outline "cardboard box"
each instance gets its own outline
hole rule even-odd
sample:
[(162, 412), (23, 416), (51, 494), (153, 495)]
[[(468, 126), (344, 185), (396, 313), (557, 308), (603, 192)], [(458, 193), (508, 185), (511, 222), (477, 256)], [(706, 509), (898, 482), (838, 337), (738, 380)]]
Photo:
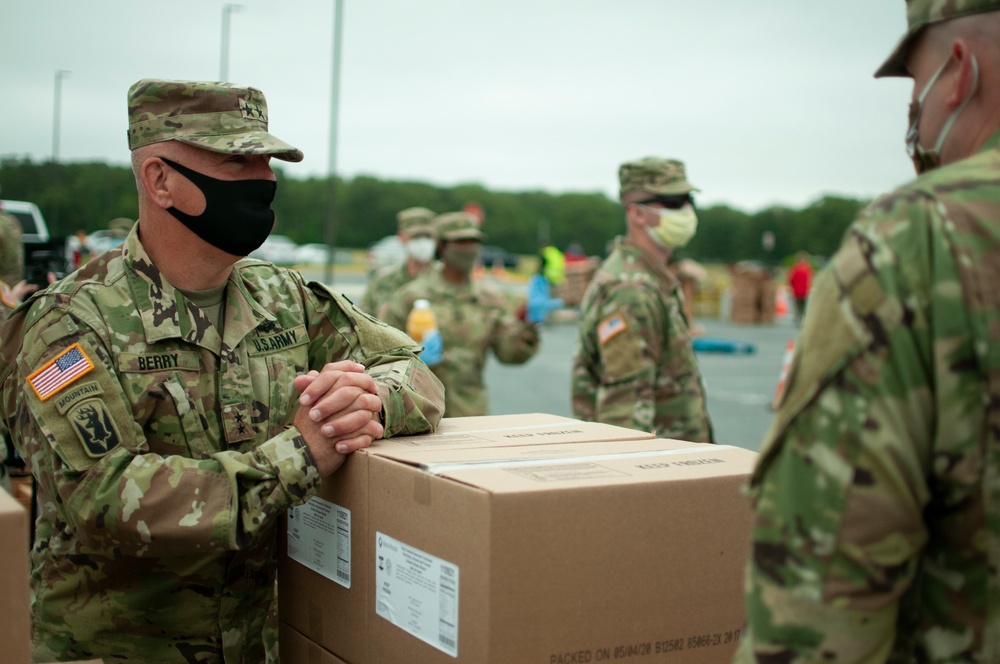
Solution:
[(282, 622), (279, 627), (280, 659), (286, 664), (348, 664), (347, 662), (326, 650), (303, 635), (292, 627)]
[[(352, 587), (349, 591), (283, 554), (279, 580), (282, 620), (325, 649), (353, 664), (431, 663), (446, 662), (563, 664), (635, 658), (645, 662), (722, 662), (731, 659), (743, 623), (742, 574), (749, 540), (750, 506), (739, 490), (751, 471), (756, 454), (743, 449), (663, 440), (622, 440), (615, 443), (576, 442), (444, 449), (373, 449), (364, 455), (364, 482), (368, 495), (364, 527), (358, 528), (359, 514), (351, 513), (350, 531), (369, 538), (368, 547), (351, 547), (366, 558), (352, 560)], [(292, 534), (295, 546), (311, 548), (310, 537), (300, 529)], [(321, 511), (310, 518), (323, 522)]]
[[(373, 581), (375, 566), (368, 563), (375, 538), (368, 531), (368, 501), (380, 499), (381, 487), (370, 488), (368, 470), (371, 458), (388, 454), (415, 464), (476, 459), (480, 449), (530, 449), (546, 444), (614, 443), (642, 439), (651, 440), (653, 435), (639, 431), (552, 415), (536, 413), (512, 416), (487, 416), (443, 419), (435, 433), (389, 439), (350, 456), (336, 474), (324, 482), (318, 496), (306, 506), (289, 511), (286, 521), (289, 535), (279, 541), (279, 600), (282, 619), (353, 664), (367, 664), (367, 621), (375, 617), (368, 610), (368, 593)], [(346, 614), (352, 616), (351, 621), (338, 618)], [(510, 457), (515, 453), (508, 452), (499, 456)]]
[(0, 487), (0, 532), (5, 533), (0, 539), (0, 568), (3, 572), (0, 576), (0, 640), (4, 645), (4, 660), (13, 664), (27, 664), (31, 662), (30, 634), (28, 541), (29, 536), (28, 512), (5, 490)]

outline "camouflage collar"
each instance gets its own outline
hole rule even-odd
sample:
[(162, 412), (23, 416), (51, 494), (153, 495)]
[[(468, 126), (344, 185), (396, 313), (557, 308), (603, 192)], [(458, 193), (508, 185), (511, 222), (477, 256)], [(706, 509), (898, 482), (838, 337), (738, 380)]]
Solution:
[(679, 281), (667, 267), (665, 262), (645, 251), (633, 242), (626, 236), (617, 238), (616, 248), (621, 250), (638, 258), (643, 264), (648, 272), (657, 278), (665, 286), (665, 292), (669, 292), (679, 287)]
[[(130, 232), (123, 245), (122, 256), (130, 289), (142, 322), (146, 340), (150, 343), (171, 338), (180, 338), (219, 353), (223, 342), (216, 329), (208, 325), (206, 318), (192, 306), (187, 306), (188, 300), (168, 282), (153, 263), (138, 237), (138, 222)], [(237, 268), (230, 274), (226, 297), (226, 308), (224, 330), (226, 346), (233, 348), (263, 320), (275, 320), (274, 316), (250, 296)]]

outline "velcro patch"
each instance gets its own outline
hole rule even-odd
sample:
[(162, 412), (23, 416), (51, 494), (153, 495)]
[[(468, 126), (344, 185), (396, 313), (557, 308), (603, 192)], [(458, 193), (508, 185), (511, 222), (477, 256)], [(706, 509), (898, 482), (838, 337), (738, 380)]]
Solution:
[(622, 314), (618, 312), (607, 318), (600, 323), (597, 328), (597, 333), (600, 344), (604, 345), (614, 337), (628, 329), (627, 324)]
[(79, 343), (75, 343), (67, 348), (61, 353), (28, 376), (27, 381), (39, 399), (45, 401), (92, 370), (94, 365)]
[(101, 400), (94, 399), (83, 402), (69, 413), (69, 420), (87, 455), (93, 458), (99, 458), (105, 455), (119, 445), (120, 439), (116, 426), (105, 405)]

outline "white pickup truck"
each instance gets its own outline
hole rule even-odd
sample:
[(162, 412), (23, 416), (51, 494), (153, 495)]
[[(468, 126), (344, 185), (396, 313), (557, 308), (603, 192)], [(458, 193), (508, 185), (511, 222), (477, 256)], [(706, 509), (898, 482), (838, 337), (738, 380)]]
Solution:
[(11, 215), (20, 221), (25, 252), (25, 280), (43, 287), (48, 285), (48, 273), (53, 272), (57, 278), (62, 278), (68, 273), (69, 269), (66, 253), (66, 239), (52, 239), (42, 213), (36, 204), (27, 201), (1, 200), (0, 205), (1, 210)]

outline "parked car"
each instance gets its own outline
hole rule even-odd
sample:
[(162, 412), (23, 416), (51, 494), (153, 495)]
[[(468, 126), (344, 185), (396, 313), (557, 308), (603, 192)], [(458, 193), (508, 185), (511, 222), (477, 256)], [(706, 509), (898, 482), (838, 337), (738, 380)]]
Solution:
[(402, 262), (406, 258), (405, 248), (396, 234), (384, 237), (373, 244), (368, 248), (367, 258), (368, 270), (371, 271), (390, 264)]
[(298, 247), (296, 251), (296, 264), (325, 264), (328, 259), (328, 246), (321, 243), (308, 243)]
[(501, 265), (505, 268), (517, 268), (519, 261), (518, 256), (496, 245), (483, 245), (481, 249), (481, 254), (480, 259), (484, 267), (489, 268)]
[(35, 203), (25, 201), (3, 200), (0, 204), (0, 208), (17, 219), (21, 226), (25, 257), (24, 264), (24, 277), (29, 282), (43, 287), (48, 285), (48, 276), (50, 272), (57, 278), (63, 278), (70, 270), (65, 238), (51, 238), (42, 213)]
[(277, 265), (290, 266), (297, 264), (297, 255), (298, 245), (285, 235), (271, 234), (259, 248), (250, 253), (250, 258), (256, 258), (268, 261)]

